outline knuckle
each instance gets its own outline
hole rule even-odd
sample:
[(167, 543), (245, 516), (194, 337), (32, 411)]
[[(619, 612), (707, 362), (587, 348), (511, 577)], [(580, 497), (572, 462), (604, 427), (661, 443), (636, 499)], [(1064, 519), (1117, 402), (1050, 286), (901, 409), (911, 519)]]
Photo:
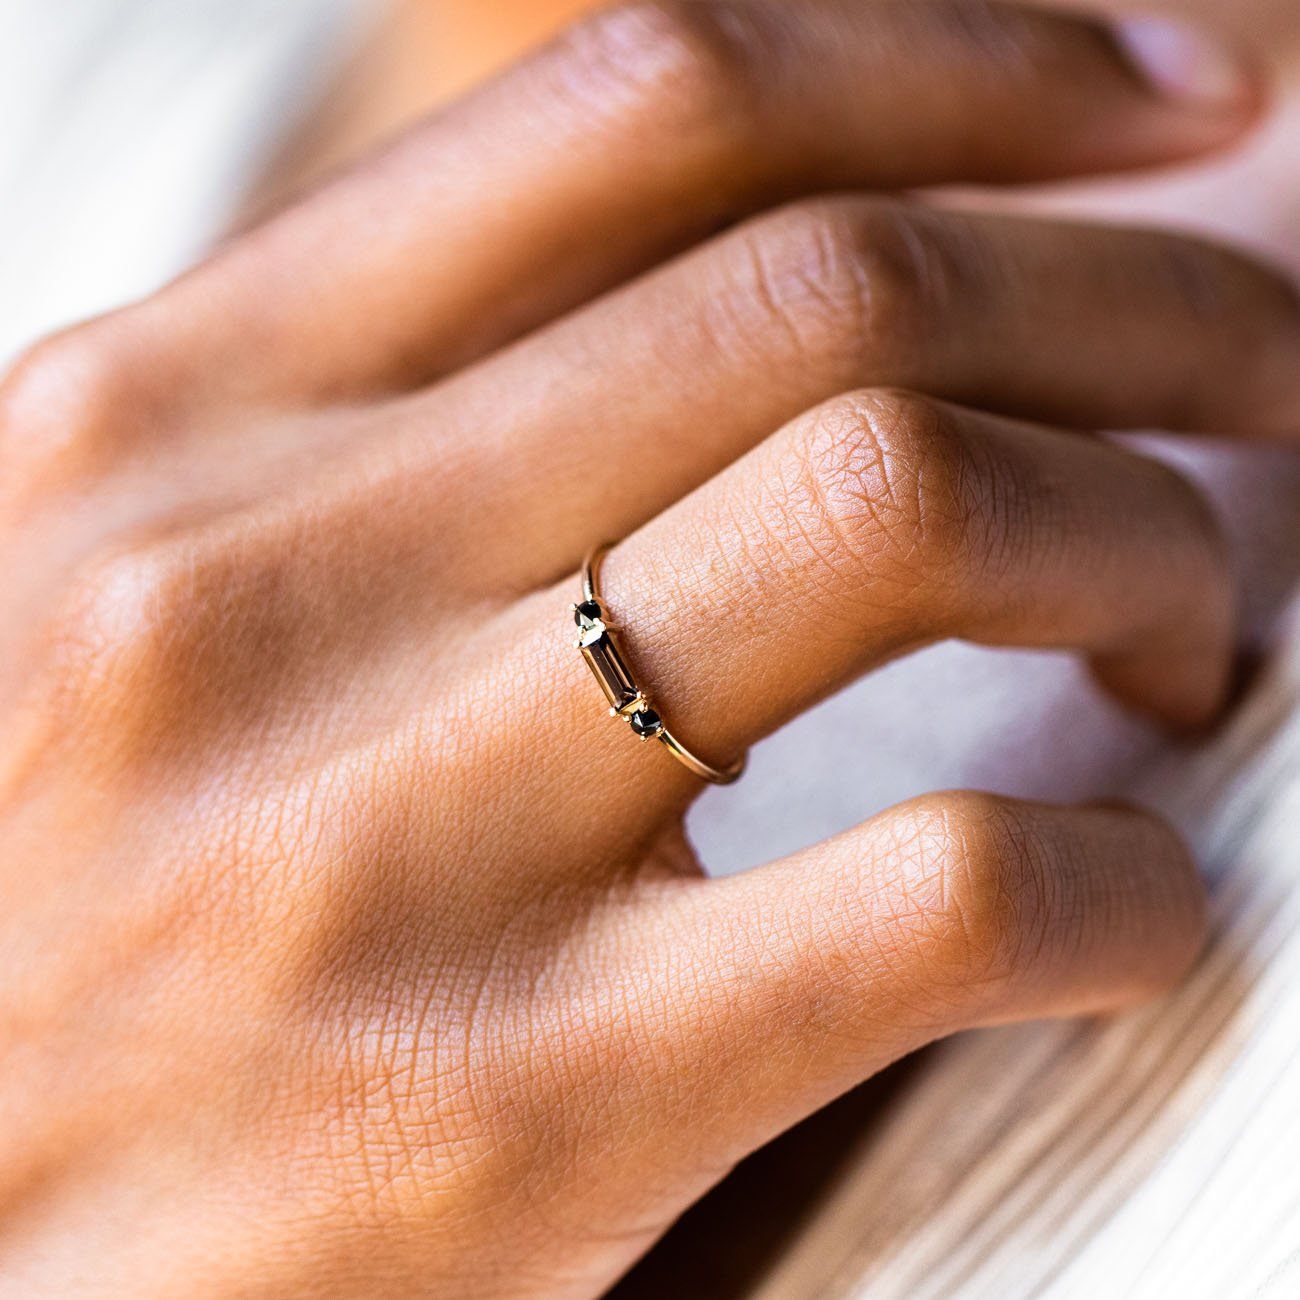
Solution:
[(906, 808), (895, 830), (898, 879), (892, 882), (900, 900), (895, 947), (913, 982), (923, 985), (927, 995), (966, 1002), (995, 997), (1031, 967), (1050, 935), (1052, 917), (1061, 904), (1052, 885), (1056, 876), (1029, 819), (1016, 804), (989, 795), (963, 793), (922, 798)]
[(39, 761), (58, 761), (59, 753), (76, 752), (106, 777), (126, 771), (180, 774), (191, 761), (218, 751), (229, 764), (237, 735), (269, 723), (279, 697), (301, 683), (291, 676), (295, 662), (289, 640), (296, 625), (295, 590), (289, 573), (292, 560), (250, 521), (238, 520), (230, 528), (220, 525), (126, 541), (91, 554), (66, 578), (42, 631), (35, 678), (28, 694), (30, 716), (38, 720)]
[(866, 305), (861, 316), (865, 344), (881, 362), (893, 362), (896, 368), (923, 350), (927, 333), (946, 311), (952, 283), (968, 277), (959, 246), (948, 235), (944, 219), (913, 204), (876, 202), (847, 215), (844, 243), (846, 255), (857, 263), (860, 283), (866, 287)]
[(654, 128), (657, 135), (672, 131), (680, 148), (682, 131), (725, 139), (733, 127), (747, 119), (755, 85), (752, 43), (746, 35), (747, 21), (731, 5), (696, 0), (631, 0), (600, 12), (569, 29), (561, 45), (567, 86), (578, 93), (584, 105), (608, 114), (608, 105)]
[(29, 709), (51, 739), (111, 757), (116, 768), (180, 773), (217, 755), (233, 774), (245, 740), (263, 752), (285, 742), (306, 711), (326, 707), (321, 668), (341, 654), (372, 648), (407, 607), (403, 581), (376, 581), (371, 556), (354, 553), (341, 560), (333, 541), (355, 505), (348, 484), (337, 495), (307, 490), (299, 499), (249, 504), (224, 513), (106, 544), (83, 558), (61, 582), (38, 633)]
[(6, 468), (2, 488), (4, 505), (20, 517), (62, 498), (69, 489), (87, 489), (106, 479), (143, 440), (160, 432), (180, 409), (188, 391), (181, 381), (186, 354), (173, 313), (156, 311), (158, 298), (76, 325), (33, 344), (0, 379), (0, 456)]
[(843, 551), (852, 562), (876, 557), (883, 543), (907, 546), (922, 526), (925, 512), (920, 501), (921, 482), (927, 477), (923, 459), (930, 455), (931, 434), (939, 419), (938, 407), (924, 397), (893, 390), (871, 390), (849, 395), (823, 407), (810, 426), (802, 450), (811, 497), (820, 510), (822, 531), (829, 536), (836, 552)]
[(935, 319), (947, 274), (942, 262), (944, 249), (924, 220), (914, 216), (905, 205), (855, 200), (813, 200), (798, 203), (743, 226), (736, 240), (740, 266), (729, 273), (730, 290), (715, 298), (734, 321), (732, 332), (744, 340), (776, 338), (785, 349), (829, 371), (828, 380), (848, 385), (871, 381), (872, 374), (896, 373), (919, 354), (927, 321)]
[(26, 466), (29, 475), (56, 485), (88, 468), (99, 456), (136, 392), (136, 380), (116, 343), (115, 330), (104, 320), (72, 328), (38, 342), (19, 358), (0, 383), (0, 447), (9, 468)]
[(46, 656), (55, 690), (53, 715), (76, 734), (86, 734), (90, 722), (110, 723), (119, 734), (140, 733), (148, 718), (163, 718), (174, 705), (178, 675), (184, 671), (186, 633), (193, 627), (198, 604), (194, 579), (193, 557), (182, 543), (163, 542), (128, 548), (90, 559), (71, 580), (49, 627)]
[(876, 597), (882, 583), (950, 583), (969, 573), (972, 551), (986, 556), (996, 553), (1006, 529), (1007, 500), (1020, 494), (1008, 492), (988, 449), (964, 430), (950, 408), (930, 398), (902, 390), (878, 389), (854, 393), (824, 406), (808, 426), (800, 452), (803, 467), (805, 516), (796, 523), (813, 538), (817, 551), (845, 575), (854, 572), (869, 577)]

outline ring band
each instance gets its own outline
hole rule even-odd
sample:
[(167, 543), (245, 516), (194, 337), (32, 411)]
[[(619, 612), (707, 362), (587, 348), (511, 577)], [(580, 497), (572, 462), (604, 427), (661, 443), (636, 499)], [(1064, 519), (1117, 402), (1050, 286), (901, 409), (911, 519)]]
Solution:
[(670, 732), (644, 692), (638, 687), (615, 634), (619, 628), (608, 619), (599, 591), (600, 566), (610, 547), (606, 544), (594, 548), (584, 561), (582, 572), (582, 601), (571, 606), (578, 629), (577, 646), (609, 702), (611, 716), (624, 718), (642, 741), (659, 740), (680, 763), (695, 775), (715, 784), (725, 785), (736, 781), (745, 769), (745, 755), (728, 767), (716, 768), (697, 757)]

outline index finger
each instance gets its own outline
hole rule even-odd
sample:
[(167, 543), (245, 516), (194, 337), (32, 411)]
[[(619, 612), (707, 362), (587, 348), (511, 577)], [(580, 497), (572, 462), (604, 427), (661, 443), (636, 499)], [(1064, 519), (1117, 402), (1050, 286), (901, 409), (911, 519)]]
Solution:
[(198, 309), (163, 313), (169, 335), (180, 321), (202, 322), (204, 356), (222, 355), (241, 386), (263, 395), (334, 396), (423, 382), (480, 355), (625, 278), (728, 220), (792, 195), (838, 187), (910, 187), (952, 182), (1022, 182), (1155, 164), (1198, 154), (1233, 141), (1257, 114), (1261, 97), (1251, 74), (1221, 54), (1214, 75), (1192, 74), (1175, 28), (1110, 24), (1007, 5), (938, 0), (863, 4), (858, 0), (813, 0), (793, 6), (770, 0), (636, 0), (598, 15), (358, 169), (234, 245), (170, 293)]

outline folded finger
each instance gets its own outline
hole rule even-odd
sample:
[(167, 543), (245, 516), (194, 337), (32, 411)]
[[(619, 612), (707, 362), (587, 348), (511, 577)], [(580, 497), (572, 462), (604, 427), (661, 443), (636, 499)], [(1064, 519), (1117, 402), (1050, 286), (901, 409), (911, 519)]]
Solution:
[(496, 560), (510, 581), (532, 585), (575, 566), (593, 535), (622, 536), (728, 464), (784, 422), (835, 394), (863, 386), (901, 386), (976, 407), (1072, 427), (1161, 429), (1285, 437), (1300, 434), (1300, 299), (1285, 276), (1229, 249), (1165, 232), (958, 214), (916, 204), (850, 197), (804, 202), (756, 219), (389, 413), (396, 424), (471, 430), (480, 481), (474, 497), (493, 501), (500, 524), (485, 537), (477, 514), (470, 521), (481, 566)]
[(954, 1031), (1010, 1021), (1101, 1012), (1164, 992), (1188, 970), (1205, 938), (1205, 901), (1196, 870), (1179, 838), (1158, 819), (1131, 808), (1051, 808), (977, 793), (932, 795), (892, 810), (834, 840), (756, 871), (719, 881), (678, 883), (661, 890), (640, 916), (642, 942), (624, 945), (602, 975), (615, 989), (609, 1001), (628, 1012), (609, 1032), (624, 1059), (636, 1062), (643, 1123), (670, 1161), (680, 1137), (698, 1154), (689, 1167), (723, 1170), (749, 1150), (901, 1056)]
[(1234, 140), (1259, 112), (1260, 94), (1251, 74), (1220, 54), (1216, 80), (1169, 79), (1170, 58), (1153, 52), (1150, 30), (996, 4), (972, 6), (951, 0), (863, 5), (852, 0), (813, 0), (805, 5), (706, 0), (623, 5), (596, 16), (526, 63), (228, 249), (168, 294), (168, 326), (203, 326), (206, 357), (219, 357), (225, 382), (253, 395), (329, 396), (402, 386), (445, 372), (606, 288), (728, 219), (791, 194), (848, 185), (912, 186), (951, 181), (1025, 181), (1152, 164), (1198, 154)]
[[(613, 549), (603, 569), (601, 600), (618, 626), (638, 684), (678, 738), (716, 767), (865, 671), (925, 643), (955, 637), (987, 644), (1076, 649), (1087, 654), (1104, 683), (1122, 699), (1176, 725), (1199, 725), (1219, 708), (1227, 688), (1234, 629), (1234, 590), (1221, 537), (1203, 500), (1185, 480), (1163, 466), (1110, 445), (897, 392), (871, 391), (839, 398), (798, 420)], [(561, 630), (565, 585), (524, 602), (516, 616), (530, 623), (503, 675), (554, 684), (518, 721), (525, 749), (536, 735), (581, 736), (564, 756), (583, 799), (614, 797), (636, 825), (680, 800), (691, 781), (667, 753), (640, 748), (622, 721), (602, 721), (603, 701)]]

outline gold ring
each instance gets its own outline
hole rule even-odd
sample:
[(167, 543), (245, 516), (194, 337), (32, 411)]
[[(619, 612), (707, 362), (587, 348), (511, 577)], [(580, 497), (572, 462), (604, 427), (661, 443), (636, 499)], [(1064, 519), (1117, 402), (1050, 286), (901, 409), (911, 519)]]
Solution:
[(593, 549), (584, 562), (582, 573), (582, 601), (571, 606), (578, 629), (577, 646), (610, 704), (611, 716), (624, 718), (641, 741), (658, 740), (691, 772), (709, 782), (724, 785), (737, 781), (745, 767), (745, 755), (727, 768), (716, 768), (697, 757), (672, 735), (646, 695), (637, 685), (616, 637), (618, 626), (609, 620), (599, 594), (598, 584), (601, 564), (610, 546), (606, 544)]

